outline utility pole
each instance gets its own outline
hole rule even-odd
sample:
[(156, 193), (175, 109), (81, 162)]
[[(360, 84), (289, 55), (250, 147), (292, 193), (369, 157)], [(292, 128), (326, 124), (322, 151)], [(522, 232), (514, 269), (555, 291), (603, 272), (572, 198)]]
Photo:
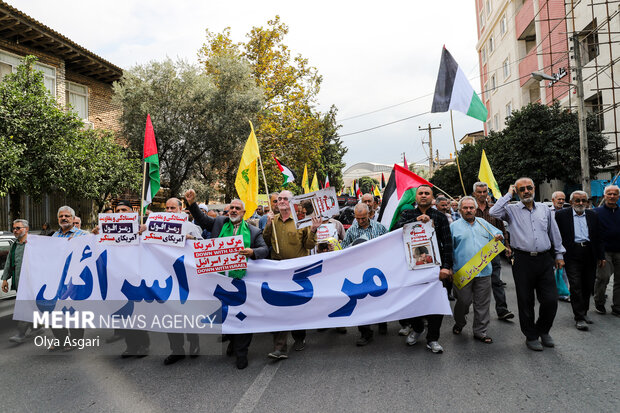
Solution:
[(581, 170), (581, 178), (582, 190), (590, 195), (591, 187), (589, 155), (587, 136), (587, 129), (584, 96), (582, 70), (581, 53), (580, 44), (577, 33), (573, 32), (573, 48), (575, 64), (575, 79), (577, 99), (578, 119), (580, 148)]
[(425, 128), (419, 127), (419, 131), (427, 131), (429, 140), (426, 142), (422, 141), (423, 144), (428, 144), (429, 146), (429, 177), (433, 175), (434, 170), (433, 165), (433, 156), (432, 135), (432, 130), (437, 129), (441, 129), (441, 125), (440, 123), (438, 127), (431, 127), (430, 123), (429, 123), (427, 128)]

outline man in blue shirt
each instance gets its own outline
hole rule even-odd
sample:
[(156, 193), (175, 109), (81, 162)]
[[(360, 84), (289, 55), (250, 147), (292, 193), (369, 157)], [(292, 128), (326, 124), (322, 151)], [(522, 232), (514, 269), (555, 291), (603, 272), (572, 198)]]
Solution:
[[(450, 225), (454, 255), (454, 272), (458, 271), (490, 241), (494, 238), (498, 240), (503, 239), (502, 232), (483, 219), (476, 217), (476, 200), (470, 196), (465, 196), (459, 202), (459, 211), (462, 218)], [(486, 265), (474, 279), (460, 289), (456, 288), (456, 301), (454, 309), (455, 324), (453, 328), (453, 334), (460, 334), (466, 323), (466, 315), (473, 300), (474, 313), (473, 326), (474, 338), (488, 344), (492, 343), (492, 339), (487, 334), (490, 318), (491, 284), (492, 265)]]
[[(74, 226), (75, 211), (70, 206), (61, 206), (58, 211), (57, 216), (60, 229), (51, 236), (70, 239), (88, 234), (86, 231), (79, 229)], [(84, 329), (78, 328), (73, 328), (69, 329), (63, 328), (59, 329), (52, 329), (53, 334), (59, 341), (64, 351), (69, 351), (75, 349), (72, 346), (64, 344), (68, 336), (72, 339), (81, 339), (84, 335)], [(59, 350), (60, 348), (52, 345), (49, 349), (51, 351)]]
[[(534, 202), (535, 186), (530, 178), (524, 177), (517, 180), (508, 191), (489, 211), (490, 215), (508, 222), (512, 249), (514, 253), (513, 275), (516, 289), (520, 325), (522, 332), (526, 337), (526, 346), (533, 351), (542, 351), (544, 347), (554, 347), (554, 342), (549, 333), (557, 311), (558, 297), (553, 267), (564, 268), (562, 239), (557, 225), (548, 207), (541, 203)], [(534, 306), (535, 293), (540, 303), (538, 320), (536, 319)], [(521, 200), (515, 204), (507, 204), (517, 192)]]
[(612, 299), (612, 314), (620, 317), (620, 224), (620, 210), (618, 207), (619, 193), (619, 187), (615, 185), (610, 185), (605, 188), (604, 193), (604, 205), (594, 209), (598, 216), (601, 226), (601, 236), (604, 248), (607, 265), (598, 269), (594, 290), (594, 299), (596, 311), (600, 314), (606, 314), (605, 303), (606, 299), (605, 297), (606, 291), (612, 272), (615, 272)]

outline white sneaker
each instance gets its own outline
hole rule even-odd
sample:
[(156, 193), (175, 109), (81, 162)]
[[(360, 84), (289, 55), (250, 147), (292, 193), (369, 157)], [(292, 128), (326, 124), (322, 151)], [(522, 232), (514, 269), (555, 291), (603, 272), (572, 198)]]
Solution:
[(20, 335), (16, 335), (9, 338), (9, 341), (20, 344), (24, 343), (26, 340), (25, 336)]
[(434, 341), (427, 343), (427, 348), (431, 350), (434, 353), (443, 353), (443, 348), (437, 341)]
[(407, 325), (399, 330), (398, 333), (401, 336), (407, 336), (413, 331), (411, 326), (409, 325)]
[(420, 337), (423, 333), (423, 332), (418, 333), (418, 332), (413, 331), (407, 336), (406, 340), (406, 344), (410, 346), (411, 346), (415, 345)]

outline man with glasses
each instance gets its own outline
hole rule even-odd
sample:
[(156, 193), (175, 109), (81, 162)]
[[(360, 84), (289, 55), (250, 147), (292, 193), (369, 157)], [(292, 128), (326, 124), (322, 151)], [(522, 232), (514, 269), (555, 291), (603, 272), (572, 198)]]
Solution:
[[(279, 214), (274, 214), (271, 210), (268, 214), (268, 219), (263, 234), (266, 244), (271, 247), (271, 260), (285, 260), (309, 255), (309, 251), (315, 247), (317, 229), (322, 224), (320, 216), (312, 218), (312, 226), (297, 229), (292, 214), (290, 204), (293, 194), (286, 190), (278, 194), (277, 203)], [(279, 360), (288, 358), (287, 351), (287, 345), (288, 331), (274, 332), (274, 351), (269, 353), (268, 357)], [(291, 333), (294, 340), (294, 351), (302, 351), (305, 347), (306, 330), (298, 330)], [(275, 231), (276, 237), (272, 237)]]
[[(346, 248), (352, 245), (357, 239), (363, 239), (367, 241), (371, 239), (376, 238), (387, 233), (387, 229), (379, 222), (370, 218), (370, 206), (366, 203), (360, 203), (355, 206), (354, 211), (355, 219), (352, 225), (347, 231), (341, 247)], [(364, 346), (371, 342), (373, 338), (373, 332), (370, 325), (365, 325), (357, 327), (362, 336), (356, 342), (356, 346)], [(387, 323), (384, 322), (379, 324), (379, 333), (383, 335), (387, 334)], [(364, 196), (361, 201), (364, 202)], [(374, 197), (372, 201), (374, 204)]]
[(620, 317), (620, 210), (618, 207), (618, 202), (620, 194), (618, 185), (608, 185), (604, 191), (604, 204), (594, 210), (598, 215), (599, 220), (601, 224), (601, 236), (604, 248), (607, 265), (598, 269), (594, 290), (594, 299), (596, 311), (600, 314), (606, 314), (605, 302), (606, 300), (606, 290), (612, 273), (614, 273), (614, 280), (612, 298), (612, 314)]
[[(228, 216), (218, 216), (213, 218), (203, 213), (196, 202), (196, 193), (192, 188), (185, 192), (185, 198), (189, 206), (190, 211), (194, 217), (194, 222), (204, 229), (210, 231), (212, 238), (242, 235), (244, 240), (244, 249), (238, 253), (250, 259), (262, 259), (268, 257), (269, 251), (259, 228), (249, 224), (243, 219), (245, 213), (245, 204), (239, 199), (232, 200), (228, 207)], [(248, 366), (247, 354), (252, 338), (252, 333), (243, 334), (229, 334), (230, 343), (226, 355), (236, 354), (236, 367), (241, 370)], [(232, 278), (241, 278), (246, 275), (245, 271), (229, 271), (228, 276)], [(166, 365), (178, 361), (174, 356)]]
[[(28, 221), (22, 219), (18, 219), (13, 222), (12, 231), (17, 240), (11, 246), (2, 277), (2, 291), (6, 293), (9, 291), (8, 280), (11, 279), (11, 290), (17, 291), (18, 287), (23, 258), (29, 227)], [(29, 327), (32, 331), (33, 323), (22, 321), (18, 321), (17, 326), (18, 334), (9, 338), (9, 340), (15, 343), (20, 344), (26, 342), (26, 333)], [(32, 336), (43, 329), (38, 329), (30, 332)]]
[[(521, 331), (526, 337), (526, 346), (532, 351), (542, 351), (544, 347), (554, 347), (554, 342), (549, 333), (557, 311), (558, 297), (554, 274), (554, 266), (559, 269), (564, 267), (562, 239), (556, 222), (549, 208), (542, 203), (534, 202), (535, 186), (530, 178), (524, 177), (517, 180), (508, 191), (489, 211), (491, 216), (508, 222), (510, 230), (510, 241), (514, 254), (513, 275), (516, 289)], [(540, 304), (538, 321), (535, 319), (534, 298), (535, 292)], [(507, 204), (517, 192), (521, 200), (515, 204)]]
[(565, 259), (565, 269), (570, 285), (571, 304), (577, 329), (583, 331), (587, 331), (592, 321), (588, 318), (587, 314), (596, 276), (596, 266), (603, 267), (605, 263), (605, 255), (599, 231), (599, 222), (597, 213), (586, 208), (588, 201), (588, 194), (583, 191), (574, 191), (570, 196), (571, 208), (560, 209), (555, 212), (555, 219), (558, 225), (562, 238), (562, 244), (566, 248)]

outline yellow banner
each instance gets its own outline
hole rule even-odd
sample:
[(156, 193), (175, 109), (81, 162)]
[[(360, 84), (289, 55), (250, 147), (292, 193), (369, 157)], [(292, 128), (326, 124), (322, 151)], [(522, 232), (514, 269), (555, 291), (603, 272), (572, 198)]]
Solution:
[(504, 245), (499, 241), (494, 239), (488, 243), (478, 252), (460, 269), (453, 275), (453, 282), (456, 287), (460, 289), (466, 285), (475, 277), (479, 274), (482, 269), (491, 264), (491, 260), (494, 258), (505, 249)]

